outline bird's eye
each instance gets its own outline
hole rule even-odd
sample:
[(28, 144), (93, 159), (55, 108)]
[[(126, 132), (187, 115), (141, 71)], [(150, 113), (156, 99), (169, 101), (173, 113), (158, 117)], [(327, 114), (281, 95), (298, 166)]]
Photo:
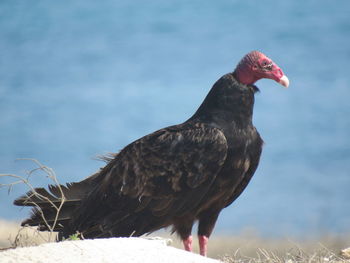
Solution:
[(272, 64), (273, 66), (272, 62), (271, 62), (267, 60), (263, 60), (261, 63), (261, 67), (265, 70), (271, 70), (272, 68)]
[(265, 67), (269, 65), (270, 63), (271, 65), (270, 61), (266, 60), (263, 60), (261, 64), (263, 68), (264, 67)]

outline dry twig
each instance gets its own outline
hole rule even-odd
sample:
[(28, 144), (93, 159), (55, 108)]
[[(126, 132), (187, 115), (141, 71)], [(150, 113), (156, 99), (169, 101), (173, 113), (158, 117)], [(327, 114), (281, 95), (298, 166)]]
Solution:
[[(16, 180), (10, 183), (0, 184), (0, 188), (4, 187), (8, 187), (8, 192), (10, 193), (13, 187), (18, 184), (24, 184), (30, 189), (31, 193), (28, 197), (28, 201), (32, 197), (36, 197), (40, 199), (48, 202), (56, 211), (55, 219), (52, 224), (49, 224), (40, 206), (34, 202), (34, 206), (38, 209), (39, 213), (40, 213), (45, 225), (49, 231), (49, 234), (47, 242), (51, 241), (54, 234), (54, 230), (57, 224), (58, 218), (61, 210), (66, 199), (65, 198), (62, 188), (57, 179), (57, 177), (53, 169), (44, 165), (35, 159), (29, 158), (18, 159), (21, 160), (28, 160), (33, 162), (37, 167), (27, 172), (26, 176), (22, 176), (11, 174), (0, 174), (0, 177), (8, 177)], [(30, 177), (38, 171), (43, 171), (46, 177), (50, 179), (53, 183), (59, 190), (60, 196), (57, 196), (57, 200), (59, 200), (59, 205), (55, 204), (51, 199), (37, 192), (30, 182)], [(19, 240), (20, 240), (22, 228), (21, 228), (18, 233), (13, 244), (14, 247), (21, 245)], [(41, 236), (38, 230), (38, 236)]]

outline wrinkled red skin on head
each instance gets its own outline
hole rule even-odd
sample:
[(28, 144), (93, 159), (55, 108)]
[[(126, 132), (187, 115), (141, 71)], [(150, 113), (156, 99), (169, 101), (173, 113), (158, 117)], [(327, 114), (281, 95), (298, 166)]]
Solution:
[[(264, 78), (266, 78), (274, 80), (278, 82), (284, 74), (283, 72), (272, 60), (265, 56), (265, 57), (260, 58), (257, 62), (257, 63), (259, 66), (254, 68), (254, 66), (251, 68), (252, 72), (257, 78), (257, 80)], [(271, 64), (271, 70), (267, 71), (263, 70), (264, 63)]]
[[(238, 81), (244, 84), (248, 84), (249, 85), (253, 84), (260, 79), (265, 78), (271, 79), (279, 82), (281, 78), (284, 74), (282, 70), (269, 58), (261, 52), (253, 51), (255, 52), (248, 53), (241, 61), (238, 65), (234, 72), (235, 75)], [(270, 67), (266, 67), (267, 64)]]

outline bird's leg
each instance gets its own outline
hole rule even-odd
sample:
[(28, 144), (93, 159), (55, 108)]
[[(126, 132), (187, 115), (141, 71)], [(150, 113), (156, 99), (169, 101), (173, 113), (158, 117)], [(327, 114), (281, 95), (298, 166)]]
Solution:
[(194, 219), (190, 218), (179, 218), (174, 224), (174, 229), (180, 237), (183, 243), (184, 247), (185, 250), (191, 252), (192, 252), (192, 247), (193, 239), (191, 234), (193, 222), (194, 222)]
[(208, 237), (204, 235), (199, 235), (198, 237), (199, 243), (200, 255), (205, 256), (207, 256), (207, 249), (209, 237)]
[(198, 232), (198, 236), (200, 252), (200, 255), (205, 256), (207, 256), (208, 241), (210, 236), (212, 232), (219, 214), (220, 210), (220, 209), (211, 210), (207, 210), (201, 213), (199, 217)]
[(187, 251), (192, 252), (192, 247), (193, 239), (191, 234), (190, 236), (189, 236), (185, 239), (183, 241), (184, 249)]

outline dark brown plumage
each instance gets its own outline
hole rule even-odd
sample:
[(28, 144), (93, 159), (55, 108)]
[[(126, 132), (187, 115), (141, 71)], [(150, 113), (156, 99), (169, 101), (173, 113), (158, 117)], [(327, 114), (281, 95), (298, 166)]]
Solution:
[[(262, 72), (267, 71), (261, 59), (269, 59), (261, 53), (252, 52), (250, 57), (245, 57), (234, 72), (225, 75), (217, 81), (195, 114), (184, 123), (159, 130), (128, 145), (117, 154), (108, 160), (107, 165), (95, 174), (80, 182), (69, 184), (63, 188), (66, 201), (59, 215), (55, 230), (60, 232), (60, 237), (66, 237), (78, 231), (86, 238), (139, 236), (171, 225), (181, 238), (187, 250), (192, 250), (191, 230), (195, 221), (199, 221), (198, 230), (201, 252), (205, 256), (207, 242), (221, 210), (232, 203), (242, 192), (248, 184), (258, 165), (262, 149), (263, 142), (252, 123), (254, 95), (258, 89), (252, 84), (258, 79), (265, 76), (260, 76), (251, 83), (245, 83), (250, 81), (244, 60), (248, 61), (254, 77), (253, 66), (260, 66)], [(55, 218), (55, 211), (49, 202), (36, 197), (30, 192), (14, 201), (16, 205), (31, 206), (35, 203), (39, 206), (48, 222), (52, 223)], [(39, 211), (36, 207), (31, 217), (21, 224), (38, 226), (42, 230), (47, 229)], [(49, 186), (50, 193), (42, 188), (35, 189), (43, 195), (49, 197), (52, 202), (59, 203), (59, 192), (57, 186)], [(274, 63), (275, 69), (269, 64), (271, 70), (281, 71)], [(282, 83), (283, 72), (276, 81)]]

